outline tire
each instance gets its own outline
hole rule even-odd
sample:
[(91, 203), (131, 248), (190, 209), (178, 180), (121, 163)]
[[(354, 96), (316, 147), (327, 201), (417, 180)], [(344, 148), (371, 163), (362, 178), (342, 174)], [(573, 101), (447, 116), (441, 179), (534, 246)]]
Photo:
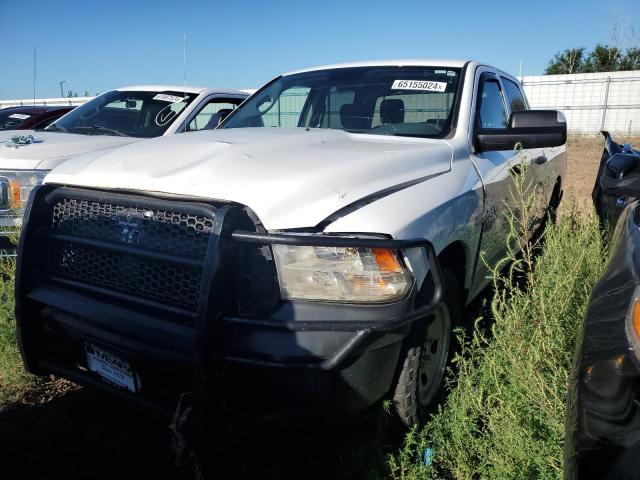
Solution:
[[(408, 428), (418, 425), (427, 415), (443, 396), (443, 384), (446, 371), (457, 348), (457, 342), (453, 334), (453, 329), (462, 324), (463, 304), (459, 285), (454, 273), (446, 268), (442, 270), (444, 287), (442, 304), (434, 314), (431, 323), (426, 320), (415, 322), (410, 333), (404, 342), (399, 361), (399, 370), (396, 381), (392, 389), (394, 410), (399, 421)], [(430, 298), (433, 287), (432, 281), (427, 281), (418, 298)], [(424, 302), (416, 300), (416, 307)]]

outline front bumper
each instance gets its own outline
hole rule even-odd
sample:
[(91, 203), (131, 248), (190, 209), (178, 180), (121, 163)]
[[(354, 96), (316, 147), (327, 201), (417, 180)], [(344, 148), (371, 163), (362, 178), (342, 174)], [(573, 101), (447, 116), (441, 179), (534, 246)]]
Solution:
[[(232, 205), (213, 206), (134, 196), (45, 186), (35, 192), (29, 204), (19, 247), (16, 286), (17, 336), (25, 364), (35, 374), (53, 373), (83, 384), (96, 386), (127, 399), (170, 414), (182, 392), (195, 392), (198, 411), (238, 410), (271, 415), (358, 411), (371, 405), (388, 392), (394, 377), (402, 343), (413, 322), (428, 317), (441, 302), (442, 283), (435, 250), (428, 240), (396, 240), (323, 236), (301, 236), (259, 233), (245, 210)], [(429, 304), (415, 310), (415, 287), (403, 301), (384, 305), (350, 305), (313, 302), (279, 302), (266, 313), (256, 316), (238, 308), (238, 263), (244, 248), (260, 248), (275, 243), (403, 249), (425, 247), (430, 261), (434, 287)], [(152, 253), (126, 241), (113, 243), (46, 230), (51, 205), (68, 196), (87, 202), (113, 202), (151, 211), (171, 209), (211, 218), (212, 227), (205, 253), (199, 261), (165, 253)], [(52, 273), (42, 260), (56, 242), (125, 258), (118, 269), (134, 261), (146, 262), (146, 266), (184, 264), (202, 273), (196, 306), (192, 311), (117, 291), (109, 287), (71, 278)], [(135, 395), (106, 384), (87, 368), (82, 346), (88, 341), (128, 360), (142, 380), (143, 390)]]

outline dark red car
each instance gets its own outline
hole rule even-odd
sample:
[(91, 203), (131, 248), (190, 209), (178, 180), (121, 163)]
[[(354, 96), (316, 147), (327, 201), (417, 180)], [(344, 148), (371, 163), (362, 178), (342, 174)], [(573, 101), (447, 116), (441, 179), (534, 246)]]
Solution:
[(22, 106), (0, 109), (0, 130), (11, 130), (42, 129), (65, 114), (72, 110), (75, 106), (64, 106), (60, 105), (54, 106), (37, 105), (33, 106)]

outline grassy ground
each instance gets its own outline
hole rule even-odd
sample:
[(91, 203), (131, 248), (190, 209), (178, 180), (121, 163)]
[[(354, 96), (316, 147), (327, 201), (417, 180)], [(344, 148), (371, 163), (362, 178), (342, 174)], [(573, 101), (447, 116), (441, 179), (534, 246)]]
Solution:
[(520, 282), (507, 279), (496, 279), (504, 284), (491, 301), (491, 310), (494, 320), (490, 332), (477, 327), (458, 359), (456, 382), (445, 403), (423, 430), (410, 433), (400, 452), (389, 459), (390, 476), (395, 479), (447, 478), (466, 479), (549, 479), (562, 477), (565, 399), (569, 371), (576, 337), (590, 291), (602, 268), (604, 255), (594, 217), (574, 210), (572, 215), (563, 216), (557, 225), (547, 229), (544, 251), (538, 256), (530, 258), (534, 269), (525, 275), (529, 283), (522, 289)]
[(15, 324), (13, 318), (13, 273), (14, 262), (10, 260), (0, 261), (0, 409), (5, 405), (23, 398), (29, 391), (33, 383), (32, 379), (24, 371), (19, 356), (15, 340)]

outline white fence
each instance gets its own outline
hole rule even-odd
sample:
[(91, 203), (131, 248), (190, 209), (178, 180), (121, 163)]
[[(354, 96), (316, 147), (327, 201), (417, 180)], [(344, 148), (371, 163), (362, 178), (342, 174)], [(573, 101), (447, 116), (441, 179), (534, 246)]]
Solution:
[(95, 97), (62, 97), (58, 98), (44, 98), (28, 99), (6, 100), (0, 100), (0, 109), (5, 108), (19, 106), (42, 105), (52, 105), (75, 106), (80, 105), (94, 98)]
[(521, 79), (527, 96), (533, 109), (557, 109), (563, 111), (567, 119), (569, 131), (576, 133), (594, 134), (601, 130), (608, 130), (615, 133), (640, 134), (640, 71), (628, 71), (624, 72), (613, 72), (563, 75), (526, 76)]

